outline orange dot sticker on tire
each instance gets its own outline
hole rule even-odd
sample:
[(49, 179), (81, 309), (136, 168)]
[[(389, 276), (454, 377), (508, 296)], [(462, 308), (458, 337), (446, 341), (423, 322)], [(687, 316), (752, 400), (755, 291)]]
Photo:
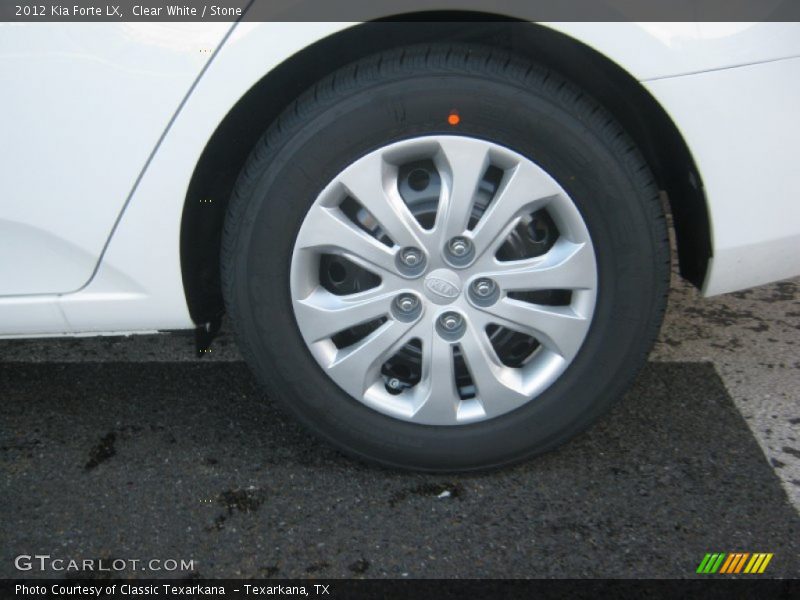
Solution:
[(447, 120), (448, 122), (451, 126), (457, 126), (460, 122), (460, 117), (457, 111), (454, 110), (449, 113)]

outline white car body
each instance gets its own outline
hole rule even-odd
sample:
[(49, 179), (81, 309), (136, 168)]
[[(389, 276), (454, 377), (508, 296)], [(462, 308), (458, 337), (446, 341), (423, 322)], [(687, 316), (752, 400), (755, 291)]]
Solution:
[[(0, 26), (0, 83), (2, 90), (0, 169), (0, 337), (19, 337), (127, 333), (194, 328), (181, 275), (180, 233), (187, 191), (204, 148), (224, 118), (248, 90), (299, 51), (358, 23), (242, 23), (7, 24)], [(787, 23), (543, 23), (545, 27), (575, 39), (600, 53), (640, 82), (673, 121), (691, 153), (703, 183), (710, 230), (711, 255), (702, 285), (703, 295), (714, 295), (800, 275), (800, 176), (796, 148), (800, 133), (800, 24)]]

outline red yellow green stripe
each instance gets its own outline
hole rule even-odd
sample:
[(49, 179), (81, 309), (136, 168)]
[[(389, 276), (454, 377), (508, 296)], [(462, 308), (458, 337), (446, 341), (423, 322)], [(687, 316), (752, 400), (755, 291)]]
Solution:
[(752, 553), (740, 552), (738, 553), (706, 553), (703, 559), (695, 571), (699, 574), (737, 574), (741, 573), (750, 574), (762, 574), (773, 557), (773, 553)]

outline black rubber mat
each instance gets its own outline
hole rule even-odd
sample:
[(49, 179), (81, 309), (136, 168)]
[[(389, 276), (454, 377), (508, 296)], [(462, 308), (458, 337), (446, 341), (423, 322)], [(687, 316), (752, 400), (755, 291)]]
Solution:
[(0, 577), (68, 576), (65, 572), (16, 571), (15, 556), (45, 554), (64, 559), (193, 560), (193, 573), (138, 571), (114, 575), (237, 577), (692, 577), (707, 552), (763, 552), (775, 554), (764, 574), (739, 577), (799, 576), (800, 520), (711, 365), (696, 363), (650, 363), (623, 402), (595, 428), (557, 451), (505, 471), (473, 476), (425, 476), (395, 472), (352, 462), (306, 434), (262, 396), (245, 366), (239, 363), (153, 363), (37, 364), (0, 363), (0, 498)]

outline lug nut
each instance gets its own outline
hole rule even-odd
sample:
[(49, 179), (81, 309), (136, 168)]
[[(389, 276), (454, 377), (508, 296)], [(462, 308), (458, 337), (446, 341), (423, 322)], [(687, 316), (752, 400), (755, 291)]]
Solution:
[(401, 381), (397, 378), (390, 378), (387, 383), (388, 387), (393, 390), (399, 390), (403, 387)]
[(404, 314), (411, 314), (419, 305), (419, 300), (414, 294), (402, 294), (396, 298), (395, 303), (398, 311)]
[(440, 315), (437, 320), (435, 327), (439, 335), (446, 340), (453, 342), (461, 337), (465, 332), (467, 325), (466, 321), (462, 315), (456, 312), (447, 312)]
[(496, 284), (493, 280), (486, 278), (481, 278), (474, 281), (472, 285), (473, 292), (479, 297), (486, 298), (492, 295), (496, 288)]
[(418, 318), (422, 311), (422, 303), (417, 295), (409, 293), (404, 293), (399, 295), (394, 299), (391, 311), (394, 317), (399, 320), (405, 322), (411, 322)]
[(467, 239), (463, 237), (454, 237), (449, 241), (448, 248), (449, 252), (454, 256), (460, 258), (467, 256), (469, 254), (471, 247), (471, 242)]
[(455, 313), (446, 313), (440, 317), (440, 321), (443, 328), (448, 331), (454, 331), (458, 329), (463, 322), (463, 318), (459, 314)]
[(402, 250), (400, 254), (400, 260), (406, 267), (416, 267), (422, 263), (424, 257), (420, 249), (409, 247)]

